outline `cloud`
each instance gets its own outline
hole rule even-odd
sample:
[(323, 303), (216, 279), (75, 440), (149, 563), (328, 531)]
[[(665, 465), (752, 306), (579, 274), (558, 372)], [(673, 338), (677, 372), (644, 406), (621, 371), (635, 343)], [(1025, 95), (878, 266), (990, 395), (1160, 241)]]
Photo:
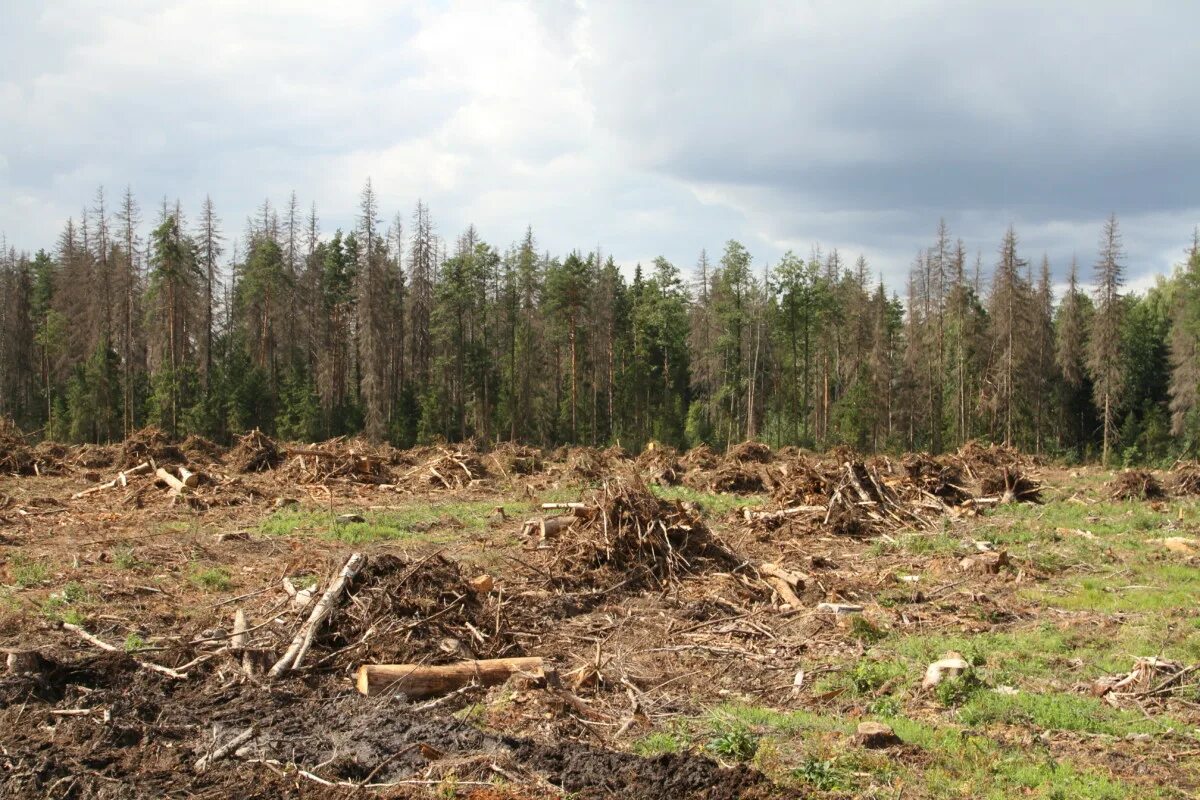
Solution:
[(532, 225), (542, 246), (556, 252), (599, 245), (627, 263), (659, 253), (686, 267), (703, 247), (716, 254), (728, 238), (742, 239), (761, 262), (820, 243), (850, 259), (862, 252), (898, 289), (916, 251), (930, 242), (939, 217), (990, 265), (1004, 228), (1015, 223), (1029, 258), (1047, 252), (1061, 278), (1073, 253), (1090, 266), (1102, 219), (1115, 210), (1126, 234), (1131, 283), (1171, 267), (1199, 218), (1200, 90), (1190, 78), (1200, 67), (1200, 51), (1180, 44), (1179, 32), (1197, 28), (1200, 9), (1173, 3), (1062, 2), (772, 3), (634, 3), (627, 0), (450, 0), (440, 3), (351, 0), (249, 6), (235, 0), (108, 3), (66, 0), (41, 8), (28, 3), (6, 10), (11, 45), (0, 51), (0, 227), (20, 247), (50, 246), (66, 216), (79, 213), (101, 183), (114, 195), (130, 184), (146, 209), (177, 195), (190, 210), (210, 193), (230, 232), (267, 197), (281, 204), (294, 188), (305, 205), (316, 200), (325, 228), (352, 226), (360, 187), (370, 175), (385, 211), (407, 219), (418, 197), (429, 202), (441, 233), (451, 239), (470, 222), (501, 247)]

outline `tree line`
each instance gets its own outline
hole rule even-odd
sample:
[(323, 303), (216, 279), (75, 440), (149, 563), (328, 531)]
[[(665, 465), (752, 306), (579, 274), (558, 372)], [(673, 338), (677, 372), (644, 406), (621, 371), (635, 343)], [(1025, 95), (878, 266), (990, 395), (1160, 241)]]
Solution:
[(719, 255), (702, 252), (689, 275), (663, 257), (628, 274), (598, 249), (555, 255), (540, 250), (532, 230), (501, 250), (471, 226), (452, 240), (439, 235), (425, 203), (384, 223), (371, 181), (366, 182), (353, 231), (322, 232), (316, 205), (302, 209), (294, 193), (281, 209), (266, 201), (231, 239), (208, 198), (193, 220), (164, 198), (144, 239), (141, 208), (128, 190), (112, 205), (101, 189), (79, 218), (67, 220), (55, 248), (31, 254), (0, 247), (0, 414), (49, 439), (79, 442), (115, 441), (146, 425), (223, 440), (255, 426), (283, 438), (310, 440), (357, 433), (403, 446), (434, 440), (642, 446), (649, 441), (721, 447), (747, 439), (817, 448), (846, 445), (865, 451), (946, 450), (978, 437), (1055, 455), (1136, 463), (1196, 452), (1200, 431), (1200, 248), (1194, 235), (1185, 263), (1143, 295), (1123, 292), (1124, 254), (1116, 216), (1105, 223), (1091, 273), (1095, 291), (1085, 293), (1074, 261), (1064, 296), (1055, 298), (1049, 261), (1028, 259), (1010, 226), (992, 255), (970, 254), (942, 221), (912, 264), (903, 300), (872, 275), (864, 257), (845, 261), (837, 249), (757, 264), (743, 244), (730, 240)]

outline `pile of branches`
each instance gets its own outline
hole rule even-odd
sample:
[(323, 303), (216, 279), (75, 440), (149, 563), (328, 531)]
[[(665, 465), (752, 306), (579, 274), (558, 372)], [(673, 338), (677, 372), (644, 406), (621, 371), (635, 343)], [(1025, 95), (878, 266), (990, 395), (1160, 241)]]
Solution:
[(185, 463), (186, 459), (179, 447), (172, 443), (167, 435), (157, 427), (151, 426), (135, 432), (128, 437), (122, 445), (118, 463), (125, 468), (134, 467), (144, 462), (150, 462), (156, 465), (175, 464)]
[[(707, 468), (698, 466), (687, 473), (684, 482), (692, 488), (703, 491), (739, 494), (755, 494), (773, 490), (780, 482), (770, 464), (775, 457), (768, 446), (759, 442), (747, 441), (729, 449), (723, 457)], [(705, 454), (697, 448), (689, 453), (688, 463), (697, 463)]]
[(224, 448), (208, 439), (196, 434), (189, 434), (179, 447), (190, 463), (220, 463), (225, 454)]
[(542, 452), (534, 447), (508, 442), (504, 442), (492, 450), (488, 457), (496, 466), (498, 471), (506, 475), (531, 475), (542, 471), (543, 466)]
[(779, 466), (779, 480), (772, 493), (772, 501), (781, 508), (818, 504), (823, 505), (827, 504), (835, 489), (838, 482), (838, 470), (832, 466), (823, 464), (801, 457), (796, 458)]
[(1172, 492), (1178, 496), (1193, 496), (1200, 495), (1200, 465), (1196, 462), (1186, 462), (1180, 461), (1173, 466), (1170, 472), (1169, 485)]
[(497, 628), (495, 601), (472, 588), (456, 563), (437, 553), (412, 562), (389, 554), (372, 556), (350, 585), (348, 597), (314, 641), (314, 663), (346, 665), (368, 661), (384, 663), (440, 663), (468, 659), (522, 655), (513, 639)]
[(702, 444), (688, 450), (681, 458), (681, 464), (685, 470), (707, 470), (715, 468), (721, 460), (707, 445)]
[(322, 484), (334, 480), (379, 484), (387, 483), (390, 479), (388, 464), (390, 454), (380, 452), (368, 442), (360, 438), (348, 440), (341, 437), (308, 447), (290, 447), (283, 450), (290, 459), (284, 469), (300, 484)]
[(471, 446), (461, 446), (454, 451), (446, 447), (437, 447), (433, 456), (410, 470), (403, 476), (405, 483), (420, 488), (434, 487), (453, 490), (461, 489), (486, 478), (488, 473), (477, 452)]
[(256, 428), (246, 434), (239, 437), (235, 446), (229, 454), (229, 460), (236, 470), (243, 473), (262, 472), (275, 469), (284, 461), (285, 453), (271, 438), (262, 433), (260, 429)]
[(773, 459), (773, 454), (770, 447), (763, 443), (755, 441), (746, 441), (731, 448), (726, 455), (726, 460), (741, 463), (770, 463)]
[(0, 418), (0, 473), (19, 474), (35, 474), (35, 460), (32, 452), (15, 424), (7, 418)]
[(1110, 496), (1115, 500), (1155, 500), (1165, 498), (1165, 492), (1161, 484), (1151, 471), (1138, 469), (1124, 470), (1117, 475), (1109, 485)]
[(657, 498), (635, 472), (625, 472), (605, 481), (591, 503), (576, 504), (570, 520), (554, 534), (553, 550), (558, 573), (568, 576), (585, 576), (596, 570), (608, 571), (627, 588), (662, 587), (690, 574), (715, 566), (732, 570), (742, 563), (706, 526), (695, 508)]
[(684, 477), (684, 469), (679, 460), (677, 452), (671, 447), (651, 443), (636, 460), (636, 468), (648, 483), (666, 486), (678, 485)]
[(967, 480), (961, 465), (949, 459), (940, 461), (926, 454), (909, 454), (902, 461), (903, 478), (898, 487), (905, 494), (930, 495), (951, 506), (959, 506), (973, 495), (966, 486)]
[[(1126, 702), (1143, 710), (1147, 704), (1162, 704), (1175, 692), (1188, 687), (1186, 679), (1200, 669), (1200, 664), (1186, 666), (1178, 662), (1154, 656), (1135, 658), (1133, 669), (1126, 675), (1106, 676), (1096, 681), (1091, 687), (1093, 695), (1103, 697), (1111, 706), (1120, 707)], [(1191, 689), (1196, 686), (1195, 677), (1191, 677)]]

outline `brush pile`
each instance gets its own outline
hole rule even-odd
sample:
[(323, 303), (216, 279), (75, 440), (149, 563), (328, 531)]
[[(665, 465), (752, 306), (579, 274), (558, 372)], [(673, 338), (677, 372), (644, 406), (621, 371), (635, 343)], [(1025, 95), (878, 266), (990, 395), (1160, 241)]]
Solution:
[(778, 479), (770, 465), (774, 457), (770, 447), (759, 442), (748, 441), (731, 448), (722, 459), (718, 460), (711, 471), (700, 468), (689, 471), (685, 478), (685, 483), (692, 488), (703, 491), (739, 494), (754, 494), (772, 490), (778, 483)]
[(696, 508), (656, 498), (636, 473), (627, 472), (606, 480), (591, 503), (576, 504), (571, 520), (553, 535), (553, 571), (564, 576), (566, 581), (585, 580), (594, 584), (596, 570), (612, 573), (612, 578), (628, 588), (659, 588), (678, 580), (683, 576), (716, 566), (733, 569), (743, 562), (709, 531)]
[(1138, 469), (1124, 470), (1116, 476), (1108, 487), (1110, 496), (1115, 500), (1155, 500), (1165, 498), (1165, 493), (1161, 484), (1151, 471)]
[(151, 426), (132, 433), (123, 444), (117, 461), (122, 468), (131, 468), (148, 461), (156, 465), (177, 464), (185, 463), (186, 459), (180, 448), (173, 444), (165, 433), (156, 427)]
[(195, 434), (189, 434), (184, 440), (180, 446), (181, 451), (190, 463), (209, 464), (216, 464), (220, 463), (225, 454), (225, 450), (221, 446), (202, 436)]
[(25, 442), (20, 432), (12, 421), (6, 418), (0, 418), (0, 473), (17, 474), (35, 474), (34, 464), (35, 460), (32, 452)]
[(648, 483), (664, 486), (672, 486), (677, 485), (682, 481), (684, 474), (684, 469), (679, 460), (677, 452), (673, 448), (656, 444), (652, 442), (636, 460), (636, 469)]
[(262, 472), (275, 469), (284, 461), (285, 452), (269, 437), (256, 428), (248, 433), (239, 437), (235, 446), (229, 453), (229, 461), (236, 470), (243, 473)]
[(384, 484), (390, 481), (390, 473), (387, 466), (390, 455), (381, 452), (364, 439), (358, 438), (348, 440), (339, 437), (310, 447), (286, 448), (285, 452), (289, 459), (283, 470), (299, 484), (323, 484), (336, 480), (360, 483)]
[(531, 475), (541, 472), (544, 465), (541, 451), (536, 448), (509, 442), (504, 442), (494, 448), (488, 456), (488, 460), (496, 466), (498, 472), (507, 476), (518, 475)]
[(1092, 695), (1101, 697), (1112, 706), (1121, 707), (1126, 704), (1144, 711), (1146, 705), (1164, 703), (1176, 691), (1186, 688), (1187, 678), (1200, 669), (1200, 663), (1186, 666), (1178, 662), (1154, 656), (1135, 658), (1133, 669), (1125, 675), (1106, 676), (1094, 682), (1091, 688)]
[(1173, 466), (1169, 474), (1168, 485), (1172, 493), (1178, 496), (1193, 496), (1200, 495), (1200, 463), (1179, 461)]
[(519, 647), (503, 631), (497, 632), (497, 601), (487, 592), (476, 592), (461, 573), (458, 564), (438, 553), (413, 562), (387, 554), (372, 556), (353, 582), (337, 612), (315, 638), (312, 662), (338, 667), (364, 662), (393, 663), (444, 663), (467, 659), (522, 655)]
[(478, 454), (471, 445), (463, 445), (454, 450), (443, 446), (435, 449), (432, 456), (405, 473), (401, 483), (414, 489), (429, 488), (441, 488), (451, 490), (462, 489), (486, 478), (488, 473)]

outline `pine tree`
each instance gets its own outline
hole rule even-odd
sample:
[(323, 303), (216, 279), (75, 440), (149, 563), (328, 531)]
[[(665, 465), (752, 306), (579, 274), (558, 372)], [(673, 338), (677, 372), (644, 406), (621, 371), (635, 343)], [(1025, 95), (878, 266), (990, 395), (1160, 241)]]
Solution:
[(1111, 446), (1115, 438), (1115, 412), (1122, 386), (1122, 344), (1121, 340), (1123, 309), (1120, 291), (1123, 281), (1123, 252), (1121, 236), (1115, 213), (1105, 223), (1100, 244), (1100, 251), (1096, 266), (1097, 287), (1095, 291), (1096, 307), (1089, 343), (1088, 370), (1092, 379), (1095, 403), (1100, 412), (1103, 429), (1102, 462), (1106, 468), (1109, 463)]

